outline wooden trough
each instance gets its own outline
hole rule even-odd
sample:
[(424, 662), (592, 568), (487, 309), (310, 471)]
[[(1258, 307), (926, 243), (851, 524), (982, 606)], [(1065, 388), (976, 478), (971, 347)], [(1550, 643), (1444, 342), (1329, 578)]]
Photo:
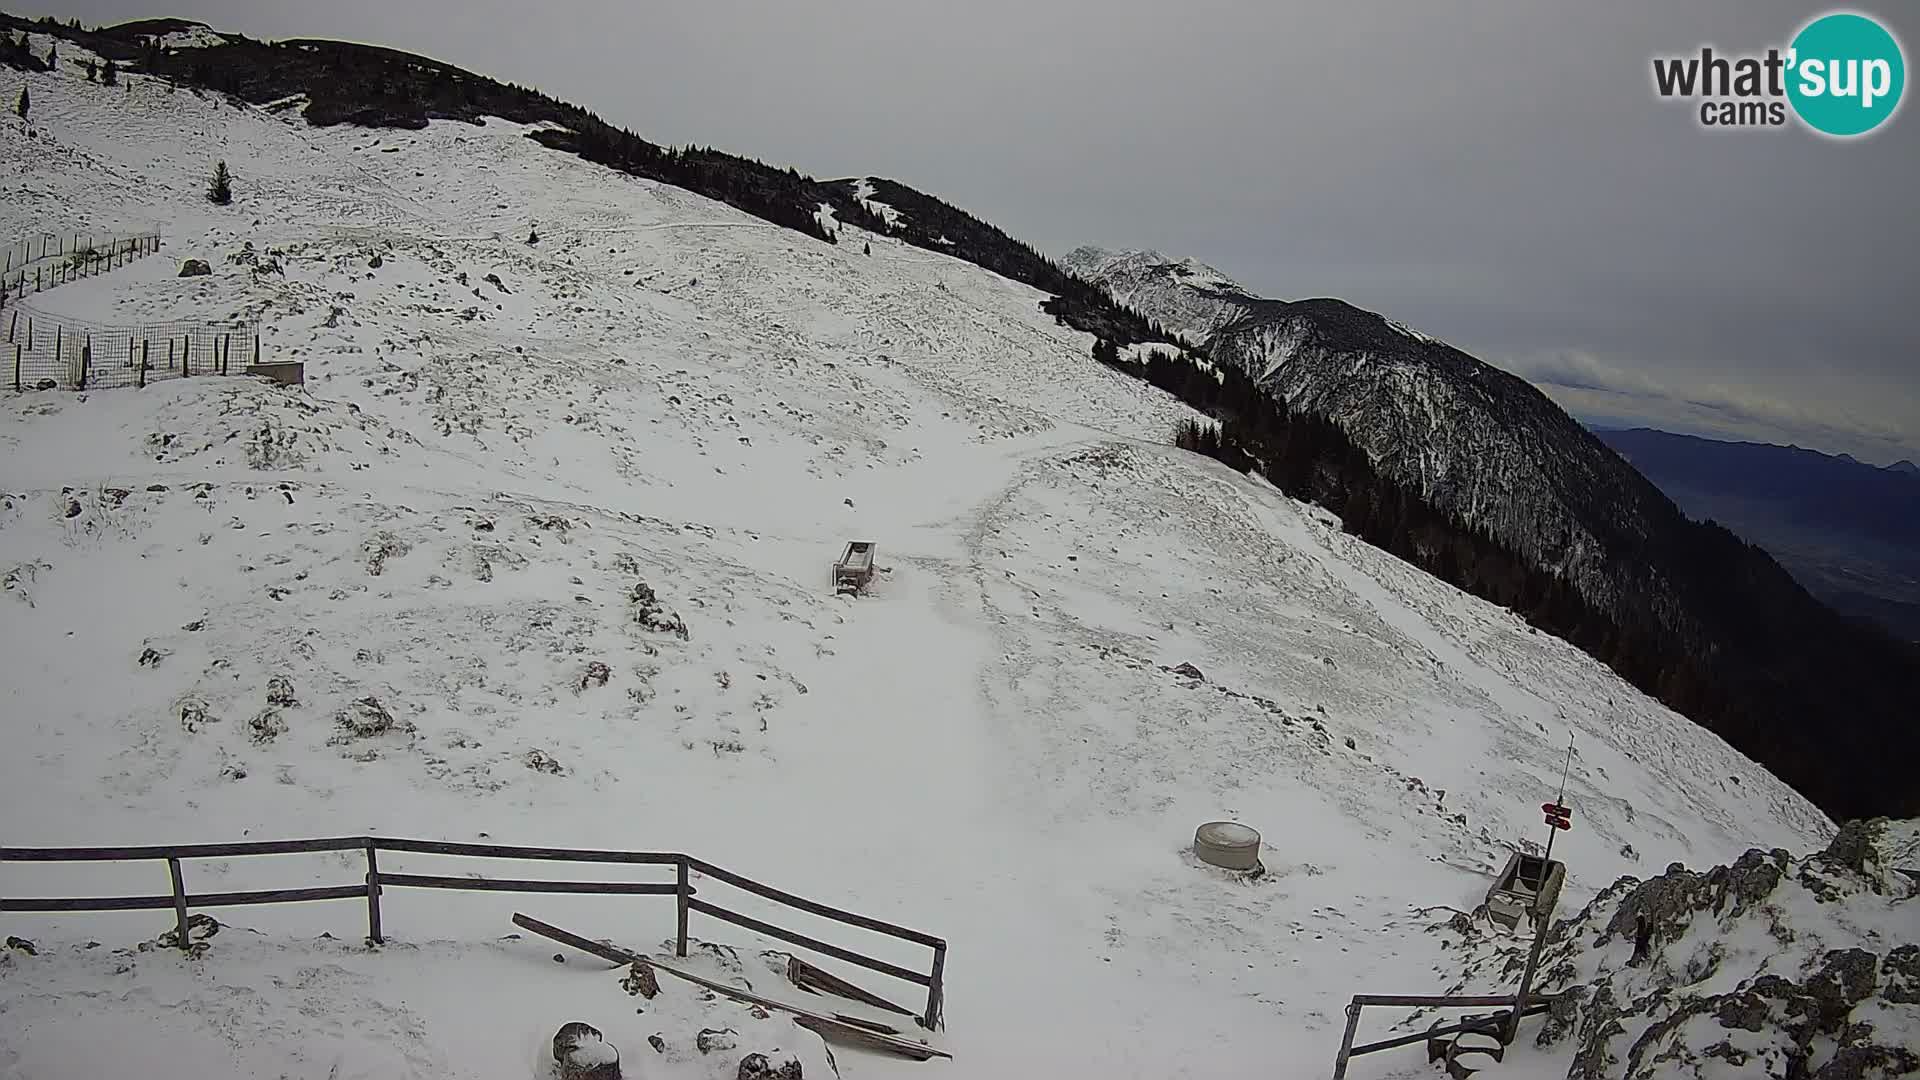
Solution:
[(1538, 917), (1544, 919), (1552, 914), (1565, 879), (1566, 869), (1563, 863), (1517, 852), (1511, 853), (1506, 866), (1487, 895), (1487, 911), (1492, 920), (1509, 929), (1516, 929)]
[(836, 594), (843, 593), (859, 594), (872, 580), (877, 547), (876, 543), (865, 541), (848, 542), (842, 556), (833, 566), (833, 583)]

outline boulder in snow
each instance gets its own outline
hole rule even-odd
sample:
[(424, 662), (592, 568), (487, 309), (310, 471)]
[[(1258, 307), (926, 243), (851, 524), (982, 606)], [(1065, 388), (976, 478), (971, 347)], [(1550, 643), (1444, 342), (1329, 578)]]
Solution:
[(211, 267), (205, 260), (189, 259), (183, 262), (178, 277), (204, 276), (211, 274)]
[(563, 1025), (553, 1037), (552, 1052), (561, 1080), (620, 1080), (619, 1054), (616, 1048), (607, 1043), (599, 1030), (586, 1023), (575, 1021)]
[(376, 697), (370, 696), (355, 701), (336, 714), (336, 724), (346, 735), (362, 738), (377, 736), (389, 731), (396, 725), (393, 717)]

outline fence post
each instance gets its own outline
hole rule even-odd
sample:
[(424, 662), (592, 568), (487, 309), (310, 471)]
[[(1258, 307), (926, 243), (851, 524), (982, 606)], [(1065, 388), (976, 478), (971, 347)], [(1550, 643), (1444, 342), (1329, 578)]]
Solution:
[(375, 946), (384, 942), (379, 903), (380, 890), (376, 845), (369, 841), (365, 847), (367, 865), (366, 886), (368, 910), (369, 942)]
[(87, 384), (92, 356), (89, 334), (86, 342), (83, 346), (80, 357), (80, 366), (77, 390), (85, 391)]
[(191, 353), (192, 339), (190, 335), (183, 335), (181, 365), (181, 372), (183, 377), (191, 377)]
[(167, 370), (171, 372), (175, 369), (174, 348), (174, 343), (169, 335), (167, 342)]
[(16, 394), (22, 392), (21, 381), (21, 362), (22, 348), (20, 344), (16, 343), (13, 348), (14, 353), (13, 374), (13, 386)]
[(228, 366), (230, 357), (230, 335), (223, 332), (221, 344), (220, 374), (225, 375), (229, 374)]
[(927, 1012), (922, 1024), (930, 1032), (943, 1029), (943, 996), (944, 965), (946, 954), (946, 946), (944, 942), (935, 947), (928, 997)]
[(1362, 1007), (1358, 1002), (1350, 1002), (1347, 1008), (1347, 1020), (1341, 1046), (1337, 1054), (1333, 1074), (1334, 1080), (1345, 1080), (1353, 1039), (1356, 1035)]
[(137, 385), (140, 389), (145, 387), (149, 362), (149, 351), (150, 341), (142, 339), (137, 372)]
[(689, 906), (689, 871), (688, 858), (684, 853), (677, 858), (677, 924), (676, 957), (687, 957)]
[[(257, 326), (254, 333), (253, 346), (253, 364), (257, 367), (260, 362), (260, 341)], [(17, 312), (15, 318), (17, 319)]]
[(181, 866), (178, 858), (170, 856), (167, 860), (172, 884), (172, 891), (177, 921), (178, 946), (184, 951), (189, 950), (188, 923), (188, 913)]

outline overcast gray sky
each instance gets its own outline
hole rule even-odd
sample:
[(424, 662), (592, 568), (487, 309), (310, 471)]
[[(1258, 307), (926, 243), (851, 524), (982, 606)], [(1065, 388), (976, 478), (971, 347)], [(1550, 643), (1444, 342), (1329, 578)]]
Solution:
[[(940, 195), (1055, 255), (1085, 242), (1195, 256), (1276, 298), (1335, 295), (1396, 318), (1533, 379), (1584, 419), (1805, 445), (1881, 463), (1920, 456), (1920, 330), (1916, 329), (1920, 112), (1910, 103), (1874, 136), (1842, 144), (1797, 129), (1708, 133), (1689, 106), (1654, 98), (1651, 56), (1781, 46), (1823, 6), (1746, 0), (1705, 3), (1325, 3), (1315, 7), (1202, 0), (674, 0), (71, 0), (58, 8), (0, 0), (12, 10), (102, 22), (174, 14), (260, 37), (334, 37), (388, 44), (551, 92), (663, 143), (699, 142), (798, 167), (817, 176), (884, 175)], [(1892, 28), (1913, 63), (1920, 11), (1908, 3), (1854, 5)]]

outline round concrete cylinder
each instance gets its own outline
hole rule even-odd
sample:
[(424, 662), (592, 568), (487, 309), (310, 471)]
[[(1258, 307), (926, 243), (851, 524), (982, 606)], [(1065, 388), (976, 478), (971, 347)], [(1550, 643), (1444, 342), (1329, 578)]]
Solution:
[(1259, 867), (1260, 835), (1255, 829), (1236, 823), (1220, 821), (1204, 824), (1196, 830), (1194, 848), (1196, 855), (1204, 862), (1227, 869), (1250, 870)]

